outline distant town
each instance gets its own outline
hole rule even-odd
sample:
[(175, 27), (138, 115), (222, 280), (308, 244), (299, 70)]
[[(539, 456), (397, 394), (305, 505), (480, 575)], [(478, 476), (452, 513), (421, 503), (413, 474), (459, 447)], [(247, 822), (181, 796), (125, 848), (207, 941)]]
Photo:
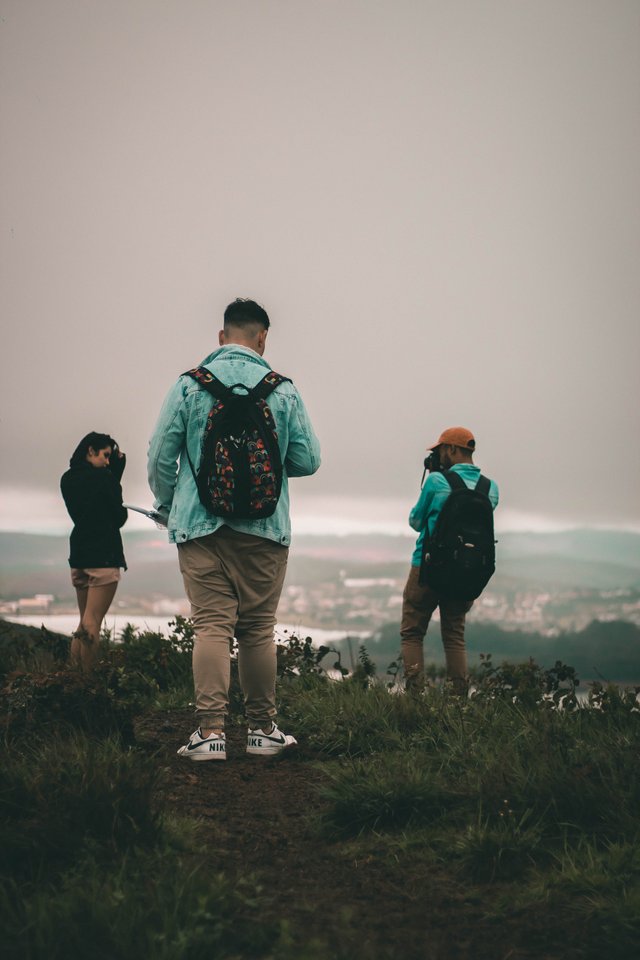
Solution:
[[(472, 615), (474, 621), (493, 624), (503, 629), (520, 630), (552, 637), (564, 632), (581, 630), (593, 621), (623, 620), (640, 626), (640, 591), (636, 589), (595, 590), (574, 588), (560, 591), (519, 591), (508, 593), (488, 589), (476, 603)], [(400, 620), (404, 579), (391, 577), (344, 577), (318, 583), (312, 585), (292, 584), (285, 586), (278, 610), (278, 621), (326, 630), (339, 630), (349, 633), (374, 632), (385, 624)], [(60, 599), (50, 592), (8, 600), (0, 598), (0, 617), (75, 614), (76, 607), (68, 598)], [(152, 595), (144, 597), (129, 597), (124, 595), (116, 600), (115, 606), (121, 615), (189, 616), (189, 606), (186, 598)]]
[[(604, 591), (576, 589), (555, 592), (523, 591), (507, 594), (488, 589), (475, 603), (471, 617), (479, 622), (492, 623), (504, 629), (517, 629), (552, 636), (568, 630), (580, 630), (594, 620), (624, 620), (640, 626), (640, 590), (622, 589)], [(376, 630), (385, 623), (400, 619), (404, 579), (385, 578), (346, 578), (336, 583), (322, 583), (310, 587), (292, 585), (284, 588), (278, 616), (286, 622), (300, 622), (328, 629)]]
[[(578, 530), (554, 534), (501, 534), (496, 574), (470, 614), (470, 622), (552, 638), (567, 632), (580, 632), (593, 622), (621, 621), (640, 628), (640, 534), (618, 531)], [(296, 537), (289, 558), (286, 582), (278, 612), (278, 622), (293, 626), (365, 636), (400, 624), (403, 591), (413, 546), (411, 538), (370, 534), (344, 536), (321, 535)], [(77, 606), (67, 567), (68, 543), (67, 537), (0, 533), (0, 617), (76, 616)], [(169, 618), (190, 614), (173, 546), (155, 532), (132, 532), (124, 538), (129, 568), (119, 585), (112, 611), (120, 616)]]

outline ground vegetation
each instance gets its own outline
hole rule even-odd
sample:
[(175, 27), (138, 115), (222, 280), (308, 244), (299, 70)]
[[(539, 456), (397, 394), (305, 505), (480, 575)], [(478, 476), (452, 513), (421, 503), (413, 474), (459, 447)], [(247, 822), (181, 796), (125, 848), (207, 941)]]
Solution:
[(119, 644), (105, 642), (98, 670), (88, 679), (66, 668), (67, 639), (0, 623), (0, 717), (3, 755), (0, 765), (0, 916), (4, 956), (22, 960), (75, 958), (269, 960), (571, 960), (632, 955), (640, 937), (640, 861), (637, 812), (640, 802), (640, 718), (636, 689), (594, 683), (584, 704), (576, 696), (578, 678), (571, 666), (498, 663), (484, 657), (470, 696), (462, 701), (437, 679), (419, 696), (402, 693), (397, 661), (383, 674), (363, 648), (355, 670), (348, 673), (337, 652), (294, 635), (279, 646), (281, 725), (297, 736), (300, 747), (272, 761), (246, 757), (241, 698), (234, 667), (226, 763), (188, 763), (174, 752), (193, 728), (190, 659), (193, 635), (189, 622), (177, 618), (170, 636), (126, 630)]

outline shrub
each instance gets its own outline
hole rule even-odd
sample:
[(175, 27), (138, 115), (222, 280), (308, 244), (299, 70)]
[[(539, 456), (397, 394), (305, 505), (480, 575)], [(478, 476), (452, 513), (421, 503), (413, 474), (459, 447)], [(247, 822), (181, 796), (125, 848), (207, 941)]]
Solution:
[(304, 678), (321, 676), (326, 676), (327, 666), (322, 662), (330, 653), (337, 658), (331, 667), (344, 677), (348, 672), (342, 665), (340, 652), (331, 647), (323, 645), (314, 648), (311, 637), (301, 638), (295, 633), (281, 639), (276, 645), (277, 657), (277, 673), (280, 678)]
[[(140, 632), (129, 624), (123, 631), (119, 643), (111, 644), (105, 640), (101, 643), (100, 658), (91, 675), (83, 675), (75, 669), (61, 668), (53, 670), (16, 670), (16, 660), (12, 663), (13, 670), (0, 693), (0, 717), (11, 732), (32, 730), (43, 725), (68, 726), (99, 736), (118, 734), (130, 743), (133, 739), (132, 718), (154, 702), (160, 693), (191, 682), (191, 656), (193, 644), (193, 629), (189, 621), (179, 617), (170, 623), (174, 631), (167, 637), (151, 631)], [(64, 651), (62, 646), (56, 649), (61, 657)]]
[(174, 628), (170, 635), (166, 636), (159, 632), (147, 631), (139, 631), (129, 623), (120, 634), (120, 644), (111, 646), (108, 651), (108, 658), (112, 664), (121, 668), (127, 673), (138, 674), (155, 683), (158, 690), (165, 691), (171, 687), (191, 681), (191, 669), (194, 634), (191, 622), (182, 617), (178, 617), (168, 625)]
[(54, 726), (70, 727), (100, 736), (118, 735), (130, 743), (133, 738), (132, 719), (136, 711), (137, 698), (132, 696), (123, 673), (109, 666), (103, 666), (89, 676), (82, 674), (75, 670), (60, 670), (53, 673), (20, 673), (11, 677), (0, 692), (0, 717), (7, 731), (13, 734), (37, 730)]
[(580, 682), (573, 668), (557, 661), (552, 669), (542, 669), (531, 657), (527, 662), (517, 664), (506, 662), (497, 667), (493, 664), (491, 655), (480, 654), (480, 669), (476, 675), (477, 684), (471, 694), (473, 698), (485, 700), (498, 699), (508, 699), (527, 707), (535, 707), (541, 704), (569, 709), (577, 709), (576, 690)]
[(611, 684), (603, 684), (599, 682), (595, 682), (590, 685), (589, 698), (589, 705), (612, 716), (631, 719), (631, 715), (640, 716), (640, 686), (621, 688)]
[(55, 669), (65, 662), (68, 657), (70, 638), (47, 630), (44, 626), (37, 628), (16, 624), (0, 619), (0, 682), (13, 671), (21, 671), (34, 670), (39, 671)]

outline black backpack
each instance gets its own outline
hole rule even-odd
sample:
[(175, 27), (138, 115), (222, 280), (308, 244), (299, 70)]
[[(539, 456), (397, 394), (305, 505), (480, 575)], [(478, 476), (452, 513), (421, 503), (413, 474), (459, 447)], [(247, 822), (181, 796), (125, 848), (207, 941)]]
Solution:
[(469, 489), (461, 476), (454, 471), (444, 471), (443, 475), (449, 483), (451, 491), (437, 519), (433, 533), (425, 536), (420, 575), (420, 582), (430, 587), (442, 598), (453, 600), (475, 600), (482, 592), (495, 570), (495, 550), (493, 508), (489, 497), (490, 481), (481, 475), (474, 489)]
[(212, 514), (230, 520), (255, 520), (271, 516), (275, 511), (281, 491), (283, 468), (274, 418), (266, 400), (270, 393), (289, 379), (271, 370), (253, 389), (239, 383), (227, 387), (206, 368), (198, 367), (183, 374), (191, 377), (215, 399), (209, 413), (202, 442), (200, 462), (197, 473), (188, 457), (202, 505)]

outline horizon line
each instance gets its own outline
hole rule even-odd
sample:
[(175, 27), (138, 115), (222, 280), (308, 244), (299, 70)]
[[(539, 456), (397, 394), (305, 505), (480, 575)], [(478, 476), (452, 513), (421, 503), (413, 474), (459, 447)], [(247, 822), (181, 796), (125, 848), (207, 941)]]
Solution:
[[(310, 497), (292, 497), (291, 514), (293, 536), (321, 536), (382, 535), (414, 539), (418, 534), (408, 524), (409, 505), (403, 498), (370, 496), (357, 499), (341, 496), (317, 495)], [(30, 489), (18, 489), (8, 486), (0, 490), (0, 532), (52, 536), (69, 536), (72, 526), (58, 492)], [(640, 522), (562, 519), (500, 505), (495, 515), (496, 534), (515, 533), (546, 534), (585, 530), (640, 534)], [(124, 531), (153, 531), (152, 520), (131, 511)], [(127, 502), (144, 504), (151, 500), (149, 492), (141, 488), (127, 493)]]
[[(292, 524), (292, 544), (299, 537), (321, 538), (326, 537), (336, 539), (359, 536), (398, 538), (413, 540), (419, 535), (411, 529), (395, 529), (393, 524), (355, 525), (349, 526), (338, 523), (332, 523), (324, 518), (316, 522)], [(518, 526), (496, 527), (497, 536), (514, 535), (547, 536), (581, 532), (613, 533), (640, 536), (640, 527), (632, 525), (574, 522), (547, 524), (543, 522), (540, 526)], [(6, 534), (68, 538), (72, 528), (69, 523), (63, 527), (56, 523), (50, 525), (42, 524), (28, 528), (16, 525), (6, 526), (0, 522), (0, 535)], [(133, 534), (155, 533), (150, 523), (144, 524), (137, 523), (128, 523), (122, 528), (124, 537), (129, 531)], [(155, 531), (158, 537), (165, 537), (165, 528)]]

